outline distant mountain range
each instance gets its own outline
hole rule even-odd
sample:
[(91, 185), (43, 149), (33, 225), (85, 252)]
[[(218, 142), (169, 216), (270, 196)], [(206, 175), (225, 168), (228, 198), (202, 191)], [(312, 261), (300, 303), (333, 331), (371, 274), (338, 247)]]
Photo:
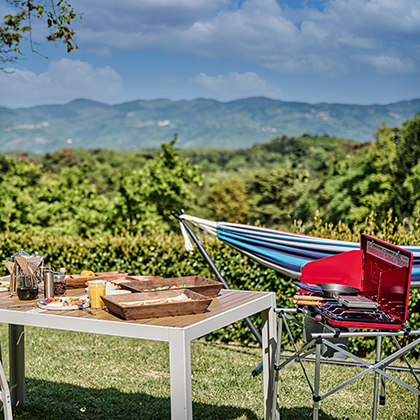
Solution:
[(248, 148), (253, 144), (267, 142), (280, 135), (297, 136), (306, 133), (314, 135), (323, 134), (359, 141), (372, 140), (372, 133), (382, 121), (391, 126), (401, 126), (402, 122), (413, 117), (420, 109), (420, 99), (384, 105), (357, 105), (321, 103), (317, 104), (287, 102), (260, 97), (225, 102), (203, 99), (174, 101), (168, 100), (141, 100), (112, 105), (81, 99), (62, 105), (46, 105), (18, 109), (0, 108), (0, 152), (23, 150), (38, 153), (50, 152), (65, 147), (85, 149), (103, 148), (121, 150), (143, 149), (159, 147), (161, 141), (168, 142), (176, 132), (179, 136), (178, 147), (190, 147)]

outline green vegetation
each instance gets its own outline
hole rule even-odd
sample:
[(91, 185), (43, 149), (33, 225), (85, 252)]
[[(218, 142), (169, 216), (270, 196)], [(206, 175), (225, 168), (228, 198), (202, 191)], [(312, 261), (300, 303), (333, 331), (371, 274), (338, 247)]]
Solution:
[[(66, 267), (68, 273), (79, 273), (84, 269), (99, 271), (121, 270), (131, 274), (148, 275), (159, 275), (167, 278), (197, 275), (214, 280), (214, 275), (197, 250), (191, 254), (185, 251), (183, 239), (179, 234), (171, 232), (152, 235), (137, 235), (125, 230), (111, 235), (98, 235), (87, 238), (78, 236), (29, 235), (25, 232), (16, 233), (8, 232), (0, 234), (0, 260), (8, 258), (21, 247), (31, 253), (36, 252), (44, 256), (46, 263), (56, 268)], [(278, 306), (293, 306), (292, 299), (297, 290), (290, 279), (258, 264), (214, 238), (199, 235), (206, 249), (218, 268), (231, 286), (235, 289), (276, 292)], [(372, 217), (367, 219), (362, 229), (352, 228), (344, 224), (333, 226), (324, 224), (317, 216), (314, 221), (313, 235), (358, 242), (362, 232), (396, 244), (414, 245), (420, 243), (420, 227), (417, 223), (408, 229), (391, 218), (379, 226)], [(206, 336), (206, 340), (216, 340), (228, 343), (232, 341), (246, 345), (257, 343), (245, 323), (241, 321)], [(410, 295), (408, 324), (413, 328), (420, 328), (420, 290), (413, 290)], [(361, 355), (370, 354), (375, 348), (375, 342), (371, 340), (354, 340), (351, 348)], [(392, 340), (383, 339), (383, 351), (387, 353), (394, 349)], [(256, 316), (252, 318), (259, 329), (260, 318)], [(418, 347), (412, 354), (418, 358), (420, 354)], [(298, 223), (293, 229), (299, 230)]]
[[(175, 219), (170, 216), (170, 211), (184, 208), (186, 212), (204, 218), (259, 225), (328, 238), (358, 242), (362, 232), (395, 244), (418, 245), (420, 241), (420, 181), (419, 156), (420, 113), (399, 129), (380, 125), (374, 135), (375, 142), (362, 144), (327, 136), (279, 137), (268, 143), (241, 150), (199, 149), (180, 150), (176, 148), (176, 137), (160, 149), (128, 153), (105, 150), (64, 150), (39, 156), (22, 153), (15, 156), (0, 155), (0, 258), (5, 260), (21, 248), (44, 256), (47, 265), (66, 268), (69, 273), (78, 273), (84, 269), (98, 271), (121, 270), (129, 273), (178, 277), (193, 275), (215, 278), (199, 252), (187, 253)], [(97, 419), (170, 418), (168, 347), (163, 343), (27, 328), (25, 334), (26, 346), (27, 406), (14, 408), (15, 419)], [(192, 344), (193, 415), (198, 419), (262, 419), (264, 410), (262, 377), (251, 378), (251, 372), (261, 361), (261, 351), (245, 323), (241, 321), (206, 336)], [(291, 306), (296, 289), (290, 279), (257, 264), (216, 239), (200, 234), (200, 238), (215, 263), (232, 288), (276, 292), (278, 306)], [(365, 419), (371, 415), (373, 378), (367, 377), (321, 402), (321, 419)], [(281, 418), (297, 420), (310, 416), (312, 403), (306, 382), (297, 363), (280, 373)], [(398, 420), (413, 419), (417, 399), (403, 387), (387, 384), (387, 405), (379, 407), (380, 417)], [(345, 380), (358, 368), (323, 366), (321, 383), (331, 388)], [(420, 329), (420, 291), (413, 289), (410, 293), (408, 325)], [(371, 357), (375, 347), (375, 340), (350, 340), (350, 350), (361, 356)], [(383, 352), (388, 354), (395, 349), (392, 340), (383, 339)], [(6, 342), (7, 328), (0, 325), (0, 342)], [(420, 350), (415, 348), (408, 357), (419, 358)], [(255, 315), (252, 319), (259, 329), (262, 321)], [(299, 341), (301, 331), (295, 329), (291, 331)], [(396, 373), (403, 380), (407, 373)], [(402, 345), (413, 338), (405, 337)], [(285, 338), (283, 346), (291, 346)]]
[(23, 230), (56, 234), (89, 236), (99, 234), (110, 234), (123, 228), (140, 235), (171, 231), (176, 226), (170, 215), (170, 211), (184, 209), (204, 218), (232, 221), (288, 230), (295, 220), (301, 222), (301, 229), (310, 232), (314, 215), (317, 211), (326, 223), (362, 223), (372, 211), (376, 213), (378, 222), (385, 220), (390, 209), (402, 221), (413, 223), (420, 209), (420, 180), (418, 135), (420, 131), (419, 112), (400, 129), (380, 125), (375, 133), (373, 142), (362, 144), (325, 135), (321, 136), (278, 137), (267, 143), (240, 150), (202, 149), (176, 149), (177, 136), (167, 144), (163, 143), (160, 151), (139, 151), (134, 153), (99, 150), (86, 151), (66, 149), (40, 156), (19, 153), (16, 158), (0, 155), (0, 228), (16, 232)]
[[(213, 149), (201, 150), (182, 150), (176, 148), (176, 137), (158, 151), (142, 151), (130, 153), (101, 150), (65, 150), (40, 156), (20, 154), (15, 157), (0, 155), (0, 251), (2, 260), (8, 258), (21, 248), (43, 255), (48, 265), (67, 268), (68, 272), (79, 272), (84, 269), (99, 271), (122, 270), (134, 274), (160, 275), (166, 277), (197, 275), (214, 278), (199, 253), (185, 253), (177, 222), (170, 214), (171, 210), (179, 211), (183, 208), (190, 214), (207, 219), (260, 225), (324, 237), (359, 242), (361, 231), (395, 244), (418, 245), (420, 241), (419, 215), (420, 185), (419, 154), (420, 113), (404, 123), (401, 130), (381, 125), (375, 133), (375, 142), (362, 144), (326, 136), (279, 137), (268, 143), (237, 151)], [(213, 238), (203, 237), (204, 243), (216, 265), (234, 288), (276, 291), (279, 305), (289, 305), (296, 290), (289, 279), (258, 265)], [(242, 322), (207, 337), (227, 342), (252, 343), (253, 339)], [(412, 291), (409, 324), (416, 328), (420, 325), (418, 292)], [(371, 353), (373, 343), (366, 341), (354, 343), (360, 353)], [(389, 352), (391, 343), (385, 342), (385, 347)]]
[(191, 164), (173, 149), (176, 138), (167, 144), (162, 144), (162, 150), (153, 156), (146, 154), (114, 157), (113, 152), (74, 152), (67, 150), (44, 156), (38, 161), (15, 159), (2, 155), (0, 163), (0, 210), (0, 229), (16, 232), (24, 230), (37, 234), (41, 232), (54, 234), (91, 236), (97, 234), (109, 234), (121, 228), (141, 234), (157, 231), (168, 231), (176, 225), (170, 216), (170, 211), (174, 208), (178, 208), (193, 196), (189, 186), (202, 183), (197, 167)]

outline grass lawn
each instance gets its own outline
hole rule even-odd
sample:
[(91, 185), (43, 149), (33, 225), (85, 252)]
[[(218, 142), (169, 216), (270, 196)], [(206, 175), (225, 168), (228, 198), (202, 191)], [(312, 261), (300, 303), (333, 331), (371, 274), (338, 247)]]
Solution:
[[(28, 420), (127, 419), (170, 419), (169, 349), (166, 343), (26, 327), (26, 375), (27, 405), (13, 409), (14, 419)], [(213, 420), (255, 420), (263, 418), (263, 376), (252, 377), (251, 373), (261, 360), (261, 349), (194, 341), (192, 345), (192, 382), (194, 419)], [(363, 420), (371, 418), (373, 383), (373, 374), (368, 376), (322, 401), (320, 420)], [(298, 420), (311, 418), (312, 398), (299, 366), (295, 364), (280, 372), (280, 390), (281, 420)], [(387, 404), (379, 407), (378, 420), (409, 420), (417, 418), (417, 398), (414, 394), (387, 380)], [(360, 369), (322, 365), (321, 391), (325, 391), (338, 384)], [(7, 326), (0, 324), (0, 339), (3, 346), (3, 362), (8, 376)], [(409, 377), (407, 373), (394, 373), (402, 379)], [(309, 372), (313, 376), (313, 363), (309, 365)], [(415, 387), (414, 378), (407, 381)]]

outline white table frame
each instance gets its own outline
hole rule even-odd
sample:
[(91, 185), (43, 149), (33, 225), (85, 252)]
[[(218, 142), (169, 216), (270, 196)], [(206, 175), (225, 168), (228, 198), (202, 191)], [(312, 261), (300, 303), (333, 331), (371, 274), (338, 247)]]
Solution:
[[(191, 357), (191, 341), (244, 318), (261, 312), (263, 326), (262, 333), (263, 342), (262, 346), (264, 385), (264, 419), (271, 419), (272, 401), (272, 392), (276, 343), (276, 316), (274, 311), (276, 304), (275, 294), (262, 292), (254, 299), (231, 308), (224, 312), (181, 328), (126, 322), (119, 320), (113, 321), (96, 319), (92, 316), (84, 318), (58, 315), (53, 313), (30, 311), (23, 312), (10, 309), (0, 309), (0, 323), (9, 323), (10, 381), (10, 387), (13, 405), (25, 404), (24, 331), (24, 326), (47, 328), (150, 340), (169, 342), (171, 405), (171, 420), (192, 420)], [(222, 290), (222, 296), (233, 291)], [(234, 291), (234, 293), (250, 293), (246, 291)]]

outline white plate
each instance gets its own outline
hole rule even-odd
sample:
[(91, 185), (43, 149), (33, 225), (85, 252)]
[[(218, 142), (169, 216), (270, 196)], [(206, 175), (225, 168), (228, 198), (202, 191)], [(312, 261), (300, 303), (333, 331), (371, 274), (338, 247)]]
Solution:
[[(49, 310), (75, 310), (80, 308), (76, 305), (68, 306), (63, 306), (62, 301), (63, 303), (66, 299), (70, 299), (72, 297), (68, 297), (64, 298), (60, 298), (61, 302), (61, 304), (43, 304), (39, 302), (37, 304), (40, 309)], [(87, 307), (90, 305), (90, 300), (89, 300), (87, 295), (85, 295), (78, 298), (83, 299), (87, 299), (87, 302), (82, 306)]]
[(10, 282), (4, 281), (0, 281), (0, 292), (10, 291), (9, 290)]

